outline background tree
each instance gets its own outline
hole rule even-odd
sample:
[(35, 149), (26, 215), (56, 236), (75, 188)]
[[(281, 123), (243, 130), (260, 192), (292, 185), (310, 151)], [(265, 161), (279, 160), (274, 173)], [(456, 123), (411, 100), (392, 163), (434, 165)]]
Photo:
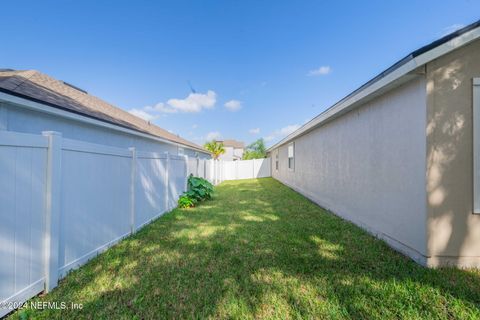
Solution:
[(262, 137), (256, 141), (247, 146), (245, 151), (243, 155), (243, 159), (245, 160), (266, 158), (267, 155), (265, 143)]
[(206, 149), (212, 153), (214, 159), (216, 160), (221, 154), (225, 153), (225, 149), (223, 143), (218, 142), (214, 140), (213, 140), (209, 142), (206, 142), (204, 146), (205, 148)]

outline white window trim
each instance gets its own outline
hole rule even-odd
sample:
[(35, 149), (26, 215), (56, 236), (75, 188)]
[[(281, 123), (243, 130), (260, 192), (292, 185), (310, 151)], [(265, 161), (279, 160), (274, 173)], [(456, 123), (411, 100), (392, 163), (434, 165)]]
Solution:
[(275, 155), (275, 169), (277, 173), (279, 170), (279, 151), (277, 148)]
[[(292, 142), (287, 145), (287, 166), (289, 171), (294, 171), (295, 169), (295, 142)], [(292, 146), (293, 152), (293, 156), (291, 157), (293, 160), (293, 164), (291, 168), (290, 167), (290, 158), (288, 153), (290, 146)]]
[(480, 78), (473, 78), (473, 153), (474, 157), (473, 162), (473, 196), (474, 200), (473, 207), (473, 214), (480, 214)]

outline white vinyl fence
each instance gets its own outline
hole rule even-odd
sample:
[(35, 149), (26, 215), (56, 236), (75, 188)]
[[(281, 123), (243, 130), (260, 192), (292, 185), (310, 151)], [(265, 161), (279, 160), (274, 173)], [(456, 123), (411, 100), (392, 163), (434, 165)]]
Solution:
[(175, 207), (178, 198), (186, 189), (187, 177), (190, 173), (207, 179), (218, 185), (221, 181), (270, 176), (270, 159), (235, 161), (218, 161), (165, 154), (138, 151), (133, 148), (125, 149), (67, 139), (55, 132), (46, 132), (42, 135), (35, 135), (4, 131), (0, 132), (0, 317), (11, 311), (10, 306), (14, 306), (45, 290), (49, 291), (58, 285), (58, 280), (66, 275), (68, 271), (79, 266), (159, 216)]
[(68, 271), (79, 266), (152, 220), (175, 207), (179, 195), (185, 190), (187, 173), (187, 157), (143, 152), (138, 152), (134, 149), (124, 149), (72, 140), (63, 138), (59, 133), (45, 132), (43, 136), (1, 131), (0, 139), (0, 317), (11, 311), (10, 306), (26, 300), (44, 290), (49, 291), (58, 284), (58, 279), (65, 276)]
[(189, 158), (187, 159), (188, 165), (188, 173), (208, 180), (215, 184), (228, 180), (234, 180), (258, 178), (267, 177), (271, 177), (271, 163), (270, 158), (249, 160), (229, 161), (222, 161), (210, 159)]

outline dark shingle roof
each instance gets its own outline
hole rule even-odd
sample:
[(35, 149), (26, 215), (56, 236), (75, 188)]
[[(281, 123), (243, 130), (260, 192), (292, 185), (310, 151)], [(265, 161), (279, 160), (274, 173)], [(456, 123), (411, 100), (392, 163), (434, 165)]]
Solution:
[(148, 134), (196, 149), (207, 152), (202, 147), (195, 144), (131, 114), (100, 99), (94, 96), (90, 95), (85, 91), (62, 81), (57, 80), (49, 76), (34, 70), (23, 70), (0, 69), (0, 91), (6, 92), (24, 98), (46, 104), (50, 106), (93, 118), (140, 132)]

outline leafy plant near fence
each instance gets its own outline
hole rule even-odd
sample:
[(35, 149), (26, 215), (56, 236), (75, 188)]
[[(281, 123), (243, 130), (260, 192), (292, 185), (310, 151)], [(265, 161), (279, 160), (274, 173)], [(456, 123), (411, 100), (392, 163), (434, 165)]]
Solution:
[(179, 208), (186, 208), (193, 207), (199, 202), (206, 200), (211, 199), (212, 195), (213, 195), (214, 189), (213, 185), (208, 181), (202, 178), (196, 177), (190, 175), (188, 179), (188, 185), (187, 183), (188, 190), (179, 198), (178, 203)]

